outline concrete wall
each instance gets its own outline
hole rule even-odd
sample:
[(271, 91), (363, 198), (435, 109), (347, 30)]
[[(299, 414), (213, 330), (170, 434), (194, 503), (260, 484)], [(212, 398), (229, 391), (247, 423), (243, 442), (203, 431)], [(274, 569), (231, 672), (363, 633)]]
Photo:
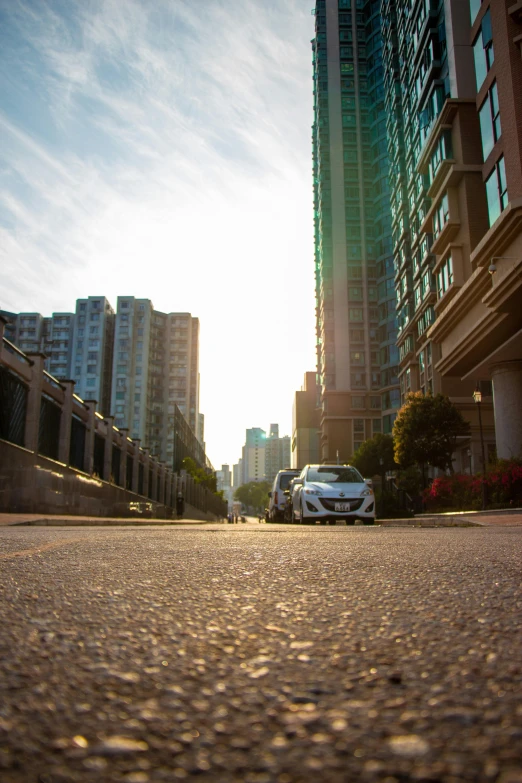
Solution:
[[(174, 512), (164, 505), (110, 483), (89, 475), (0, 439), (0, 512), (81, 515), (99, 517), (114, 517), (169, 518)], [(201, 511), (186, 503), (184, 516), (193, 519), (209, 520), (215, 518), (213, 514)]]

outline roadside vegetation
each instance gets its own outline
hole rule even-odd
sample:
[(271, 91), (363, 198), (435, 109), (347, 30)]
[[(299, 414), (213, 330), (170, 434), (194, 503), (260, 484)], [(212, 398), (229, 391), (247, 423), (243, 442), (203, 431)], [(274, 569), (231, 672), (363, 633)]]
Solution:
[[(407, 515), (410, 509), (438, 512), (464, 510), (477, 510), (482, 508), (483, 488), (485, 483), (488, 508), (496, 509), (522, 506), (522, 459), (500, 460), (488, 466), (485, 475), (479, 473), (474, 475), (455, 473), (452, 459), (459, 437), (469, 435), (470, 425), (446, 395), (424, 395), (420, 392), (409, 394), (395, 421), (392, 435), (378, 434), (364, 442), (350, 461), (366, 477), (381, 477), (380, 487), (375, 488), (377, 507), (381, 518)], [(434, 469), (445, 474), (430, 479)], [(385, 474), (394, 476), (392, 481), (385, 481)]]
[(252, 513), (263, 513), (267, 504), (268, 498), (268, 493), (271, 488), (270, 482), (264, 481), (254, 482), (256, 481), (239, 486), (234, 493), (234, 499), (239, 501)]

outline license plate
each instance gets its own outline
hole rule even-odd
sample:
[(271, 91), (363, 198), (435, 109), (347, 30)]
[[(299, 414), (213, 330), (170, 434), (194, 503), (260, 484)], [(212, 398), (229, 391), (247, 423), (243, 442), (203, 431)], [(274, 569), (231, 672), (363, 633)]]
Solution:
[(347, 502), (336, 502), (335, 505), (335, 511), (339, 512), (350, 511), (351, 509), (351, 504)]

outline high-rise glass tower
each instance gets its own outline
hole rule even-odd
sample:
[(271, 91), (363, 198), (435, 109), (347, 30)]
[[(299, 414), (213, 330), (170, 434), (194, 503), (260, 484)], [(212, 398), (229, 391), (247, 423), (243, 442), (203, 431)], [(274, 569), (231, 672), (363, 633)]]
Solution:
[(321, 428), (321, 460), (349, 459), (364, 440), (383, 430), (390, 431), (398, 401), (393, 266), (387, 174), (388, 170), (379, 7), (366, 0), (317, 0), (315, 12), (315, 37), (312, 42), (314, 74), (314, 113), (313, 138), (317, 360), (322, 405)]

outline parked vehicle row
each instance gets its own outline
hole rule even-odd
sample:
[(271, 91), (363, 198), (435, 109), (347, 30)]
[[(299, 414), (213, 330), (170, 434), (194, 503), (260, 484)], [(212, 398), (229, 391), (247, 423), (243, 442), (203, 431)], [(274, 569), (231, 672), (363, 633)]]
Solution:
[(364, 524), (375, 524), (375, 498), (371, 479), (364, 479), (354, 466), (347, 465), (306, 465), (302, 471), (288, 469), (278, 472), (272, 490), (269, 494), (270, 501), (266, 521), (281, 521), (304, 524), (314, 524), (318, 521), (323, 524), (335, 524), (338, 519), (350, 524), (360, 521)]

